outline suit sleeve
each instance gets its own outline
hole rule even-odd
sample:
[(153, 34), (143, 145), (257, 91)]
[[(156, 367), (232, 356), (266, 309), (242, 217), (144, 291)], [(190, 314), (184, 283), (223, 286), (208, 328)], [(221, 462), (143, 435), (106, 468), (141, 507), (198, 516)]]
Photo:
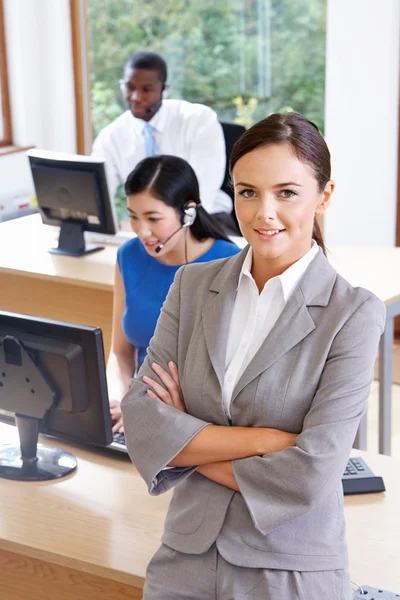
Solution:
[(150, 387), (143, 383), (143, 376), (149, 376), (163, 384), (150, 367), (154, 361), (167, 370), (169, 361), (173, 361), (178, 365), (178, 339), (181, 278), (185, 267), (182, 267), (177, 273), (161, 311), (153, 338), (151, 339), (146, 358), (136, 378), (131, 381), (131, 387), (121, 403), (126, 442), (129, 454), (147, 485), (151, 495), (158, 495), (166, 491), (193, 473), (197, 467), (166, 467), (169, 463), (191, 440), (199, 431), (210, 423), (203, 421), (148, 396), (147, 391)]
[(195, 125), (190, 132), (191, 143), (187, 160), (194, 169), (199, 181), (200, 189), (200, 196), (203, 207), (209, 212), (212, 207), (218, 192), (223, 182), (225, 172), (226, 160), (226, 154), (225, 143), (222, 128), (217, 119), (216, 113), (209, 108), (205, 113), (201, 115), (201, 120), (197, 119)]
[(305, 418), (302, 431), (297, 438), (295, 446), (276, 453), (233, 461), (233, 471), (243, 497), (255, 526), (264, 535), (283, 524), (323, 505), (339, 486), (361, 418), (365, 412), (373, 375), (373, 369), (380, 337), (384, 328), (385, 308), (382, 302), (372, 295), (355, 311), (334, 339), (315, 395), (309, 411)]

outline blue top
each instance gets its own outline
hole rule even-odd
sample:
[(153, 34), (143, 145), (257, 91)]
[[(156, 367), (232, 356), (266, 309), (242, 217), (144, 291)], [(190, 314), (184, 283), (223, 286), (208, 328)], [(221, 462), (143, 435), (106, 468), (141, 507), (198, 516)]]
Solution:
[[(118, 248), (117, 257), (118, 264), (125, 290), (125, 309), (122, 319), (122, 327), (127, 340), (138, 350), (138, 367), (143, 363), (150, 340), (153, 335), (160, 312), (176, 273), (181, 265), (171, 266), (162, 263), (149, 255), (138, 237), (126, 242)], [(209, 250), (195, 260), (194, 263), (208, 262), (217, 259), (232, 256), (241, 251), (234, 243), (217, 239)]]

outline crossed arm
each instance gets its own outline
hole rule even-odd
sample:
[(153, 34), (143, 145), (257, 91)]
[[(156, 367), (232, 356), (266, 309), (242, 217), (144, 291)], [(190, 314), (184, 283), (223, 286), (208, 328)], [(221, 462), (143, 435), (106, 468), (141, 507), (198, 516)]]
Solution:
[[(233, 473), (232, 460), (256, 456), (261, 456), (273, 452), (277, 452), (294, 445), (297, 435), (286, 432), (269, 428), (218, 426), (210, 424), (199, 432), (174, 458), (168, 466), (185, 467), (198, 465), (197, 472), (210, 479), (233, 490), (240, 491), (239, 487)], [(143, 380), (150, 388), (147, 393), (151, 397), (171, 406), (183, 412), (187, 412), (180, 386), (178, 370), (174, 362), (169, 362), (170, 373), (154, 362), (152, 368), (164, 384), (165, 388), (150, 377), (144, 376)]]

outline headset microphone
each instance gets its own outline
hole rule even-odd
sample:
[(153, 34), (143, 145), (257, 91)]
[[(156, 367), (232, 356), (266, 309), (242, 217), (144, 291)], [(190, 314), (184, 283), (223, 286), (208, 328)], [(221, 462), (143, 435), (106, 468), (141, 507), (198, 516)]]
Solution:
[[(158, 253), (160, 252), (168, 241), (180, 231), (184, 228), (192, 226), (196, 218), (197, 212), (195, 207), (184, 207), (181, 223), (182, 223), (181, 227), (171, 234), (164, 242), (160, 244), (155, 248), (155, 252)], [(198, 206), (201, 204), (199, 203), (196, 205)]]
[(158, 253), (162, 250), (165, 244), (168, 243), (169, 240), (182, 229), (189, 226), (184, 224), (178, 229), (162, 243), (158, 245), (155, 249), (155, 252)]

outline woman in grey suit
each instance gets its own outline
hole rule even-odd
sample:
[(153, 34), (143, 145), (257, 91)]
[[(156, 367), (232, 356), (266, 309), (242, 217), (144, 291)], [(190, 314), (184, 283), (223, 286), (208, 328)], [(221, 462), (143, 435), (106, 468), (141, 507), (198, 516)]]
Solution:
[(330, 152), (315, 125), (298, 114), (274, 114), (247, 130), (234, 146), (230, 161), (238, 222), (249, 245), (237, 256), (200, 265), (189, 265), (179, 269), (164, 305), (144, 363), (121, 405), (128, 449), (152, 496), (174, 488), (161, 546), (149, 564), (144, 593), (145, 600), (235, 600), (240, 598), (278, 600), (350, 600), (351, 594), (347, 563), (341, 479), (369, 393), (374, 361), (385, 318), (384, 305), (366, 289), (354, 288), (334, 271), (325, 256), (325, 249), (316, 218), (327, 209), (335, 185), (330, 178)]

